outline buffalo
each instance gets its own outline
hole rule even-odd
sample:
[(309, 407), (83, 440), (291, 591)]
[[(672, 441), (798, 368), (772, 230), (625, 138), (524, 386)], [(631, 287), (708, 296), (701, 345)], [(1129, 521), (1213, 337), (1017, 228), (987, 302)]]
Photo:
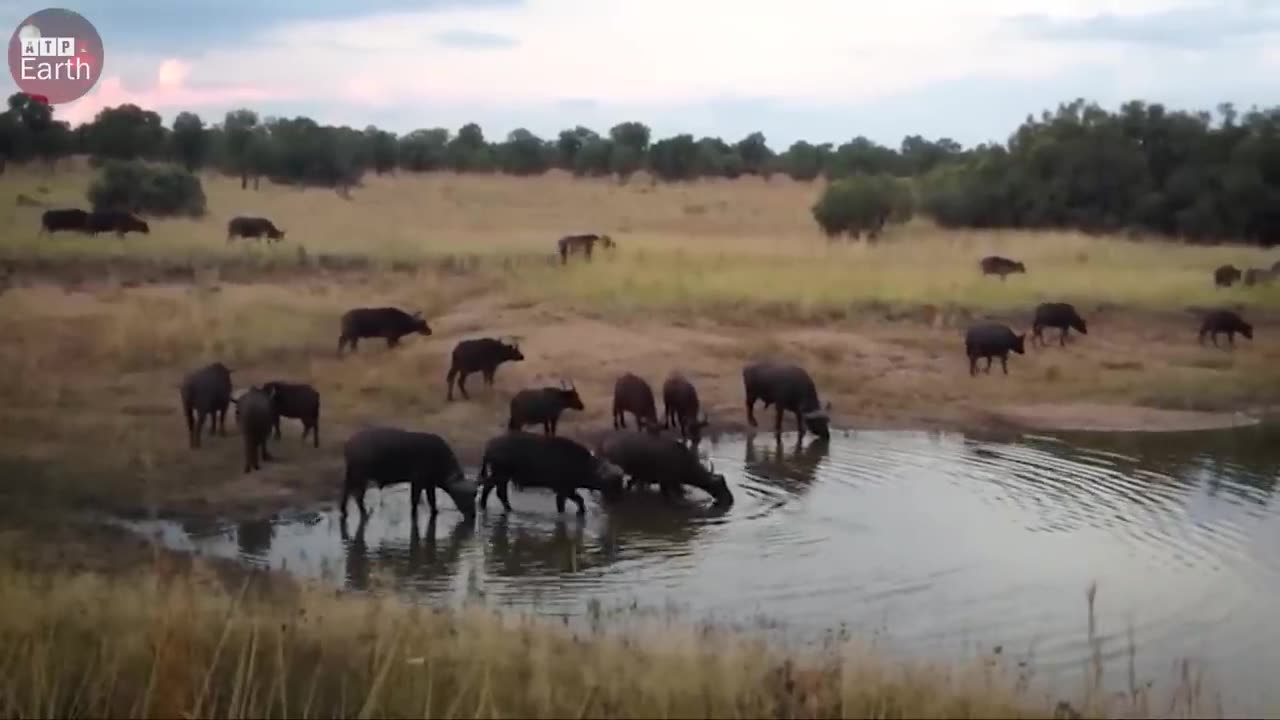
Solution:
[(980, 259), (980, 267), (983, 275), (998, 275), (1002, 281), (1006, 280), (1008, 274), (1021, 273), (1026, 273), (1026, 267), (1022, 262), (1013, 260), (999, 256), (988, 256)]
[(671, 500), (679, 494), (683, 485), (695, 487), (707, 492), (718, 504), (732, 504), (734, 499), (722, 474), (715, 472), (713, 463), (704, 464), (693, 449), (674, 439), (645, 433), (632, 433), (615, 431), (600, 440), (597, 449), (598, 454), (621, 468), (631, 479), (629, 486), (657, 484), (664, 498)]
[(101, 232), (114, 232), (118, 237), (122, 237), (129, 232), (139, 232), (143, 234), (149, 234), (149, 226), (147, 222), (128, 212), (113, 210), (96, 210), (88, 214), (85, 223), (86, 231), (91, 235), (96, 235)]
[(254, 217), (238, 216), (231, 219), (227, 225), (226, 242), (230, 242), (236, 237), (252, 238), (257, 239), (265, 235), (269, 241), (278, 241), (284, 239), (285, 231), (279, 229), (269, 219), (261, 217)]
[(1245, 271), (1243, 278), (1243, 285), (1250, 286), (1266, 284), (1270, 284), (1274, 279), (1275, 274), (1272, 270), (1263, 268), (1251, 268)]
[(541, 487), (551, 489), (555, 494), (557, 511), (563, 513), (568, 499), (577, 505), (577, 515), (585, 514), (585, 502), (577, 492), (579, 488), (597, 491), (608, 500), (617, 500), (623, 493), (625, 476), (622, 470), (609, 461), (595, 455), (586, 447), (572, 439), (520, 431), (513, 431), (493, 438), (486, 444), (480, 470), (480, 506), (486, 507), (490, 491), (496, 487), (498, 497), (505, 510), (510, 511), (507, 487), (509, 482), (518, 487)]
[(190, 448), (198, 448), (206, 417), (212, 416), (210, 432), (225, 435), (225, 416), (231, 402), (232, 394), (231, 370), (219, 361), (188, 373), (183, 379), (180, 385), (180, 395), (189, 435)]
[(338, 349), (339, 355), (348, 344), (352, 351), (356, 350), (360, 338), (385, 338), (388, 349), (397, 346), (401, 337), (413, 333), (428, 336), (433, 333), (419, 311), (411, 314), (394, 307), (354, 308), (341, 315)]
[(695, 446), (701, 441), (701, 430), (709, 424), (705, 414), (700, 415), (700, 402), (695, 386), (683, 375), (674, 371), (665, 379), (662, 390), (664, 407), (664, 428), (670, 428), (673, 424), (678, 427), (682, 438), (688, 440)]
[(1024, 335), (1017, 335), (1008, 327), (1002, 324), (993, 322), (984, 322), (972, 326), (966, 331), (965, 346), (970, 365), (970, 376), (977, 374), (977, 360), (983, 357), (987, 358), (986, 373), (990, 372), (993, 358), (998, 356), (1001, 360), (1003, 372), (1007, 375), (1007, 358), (1010, 351), (1025, 355)]
[(510, 431), (520, 430), (528, 425), (542, 423), (545, 435), (555, 435), (559, 417), (566, 408), (583, 412), (585, 408), (575, 386), (562, 382), (562, 387), (553, 387), (531, 388), (520, 390), (510, 400), (510, 413), (507, 426)]
[(1219, 347), (1217, 338), (1220, 333), (1225, 333), (1228, 338), (1228, 344), (1234, 347), (1234, 334), (1239, 333), (1249, 340), (1253, 340), (1253, 330), (1252, 325), (1246, 322), (1234, 311), (1223, 309), (1208, 312), (1203, 318), (1198, 337), (1199, 343), (1203, 346), (1206, 333), (1210, 335), (1214, 346)]
[(235, 415), (236, 423), (242, 436), (244, 445), (244, 474), (260, 468), (259, 458), (264, 462), (273, 460), (267, 449), (267, 442), (276, 418), (273, 392), (254, 386), (230, 401), (236, 405)]
[(757, 400), (763, 401), (765, 407), (774, 406), (776, 411), (775, 424), (775, 435), (780, 440), (784, 412), (795, 413), (798, 433), (802, 439), (807, 429), (822, 439), (829, 439), (830, 402), (824, 407), (820, 405), (815, 385), (807, 371), (797, 365), (768, 362), (758, 362), (744, 367), (742, 373), (746, 398), (747, 421), (752, 428), (757, 426), (754, 414), (754, 405)]
[(1228, 264), (1218, 267), (1214, 272), (1214, 281), (1216, 286), (1221, 287), (1229, 287), (1242, 278), (1242, 271), (1233, 265)]
[(1077, 312), (1073, 305), (1068, 303), (1055, 302), (1040, 304), (1035, 311), (1033, 320), (1032, 341), (1033, 345), (1038, 341), (1040, 346), (1044, 346), (1045, 342), (1042, 335), (1043, 329), (1047, 327), (1060, 329), (1060, 346), (1064, 346), (1070, 329), (1074, 329), (1083, 334), (1087, 334), (1087, 326), (1085, 321)]
[(615, 381), (612, 411), (614, 428), (625, 428), (625, 412), (631, 412), (635, 418), (637, 426), (642, 430), (657, 431), (659, 427), (654, 394), (648, 383), (642, 378), (628, 371)]
[(274, 435), (277, 440), (281, 437), (280, 422), (281, 417), (300, 420), (303, 426), (302, 439), (306, 439), (308, 434), (312, 435), (314, 447), (319, 448), (318, 429), (320, 406), (320, 394), (311, 384), (272, 381), (263, 384), (262, 389), (273, 395), (275, 412), (273, 419)]
[(486, 386), (492, 386), (496, 370), (501, 363), (511, 361), (524, 361), (524, 356), (515, 342), (508, 344), (493, 338), (480, 338), (459, 341), (452, 353), (451, 365), (446, 378), (448, 388), (447, 399), (453, 401), (453, 386), (456, 378), (458, 388), (464, 399), (469, 399), (465, 386), (465, 381), (468, 375), (474, 372), (482, 372)]
[(55, 232), (68, 230), (82, 233), (87, 232), (89, 213), (82, 209), (74, 208), (66, 209), (50, 209), (41, 214), (41, 227), (38, 234), (51, 234)]
[(557, 241), (557, 249), (563, 265), (567, 263), (568, 255), (574, 253), (581, 252), (587, 261), (591, 260), (594, 244), (599, 241), (604, 248), (613, 248), (617, 245), (608, 234), (602, 234), (589, 233), (585, 234), (565, 235)]
[(342, 524), (346, 524), (348, 498), (354, 498), (360, 512), (362, 522), (369, 515), (363, 499), (370, 482), (381, 488), (407, 482), (410, 486), (411, 516), (416, 521), (420, 499), (424, 491), (432, 517), (437, 514), (436, 488), (443, 489), (450, 497), (459, 511), (467, 518), (474, 518), (476, 485), (466, 479), (456, 455), (447, 442), (439, 435), (387, 427), (372, 427), (355, 432), (344, 444), (345, 473), (341, 506)]

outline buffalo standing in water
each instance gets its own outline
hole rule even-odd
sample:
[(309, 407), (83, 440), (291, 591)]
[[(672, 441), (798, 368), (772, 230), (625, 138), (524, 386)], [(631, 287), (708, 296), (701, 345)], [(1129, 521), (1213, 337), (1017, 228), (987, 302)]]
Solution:
[(732, 504), (734, 500), (723, 474), (717, 473), (711, 463), (703, 464), (694, 450), (677, 440), (645, 433), (615, 431), (599, 440), (598, 453), (622, 469), (631, 479), (630, 486), (657, 484), (664, 498), (672, 500), (681, 492), (681, 486), (697, 487), (707, 493), (719, 504)]
[(385, 427), (364, 429), (352, 435), (344, 445), (345, 473), (341, 506), (342, 521), (346, 523), (348, 498), (354, 498), (359, 509), (362, 521), (369, 516), (363, 500), (370, 482), (381, 488), (406, 482), (410, 483), (411, 517), (416, 521), (419, 502), (424, 491), (432, 517), (438, 512), (435, 494), (437, 488), (443, 489), (464, 516), (474, 517), (476, 485), (467, 480), (455, 453), (446, 441), (436, 434)]
[(774, 406), (776, 411), (775, 424), (775, 435), (780, 442), (784, 412), (791, 412), (795, 414), (798, 433), (802, 439), (807, 429), (823, 440), (829, 439), (830, 402), (824, 408), (819, 402), (816, 386), (806, 370), (796, 365), (767, 362), (759, 362), (745, 366), (742, 372), (746, 399), (747, 421), (753, 429), (757, 424), (754, 414), (754, 405), (757, 400), (763, 401), (765, 407)]
[(591, 453), (589, 449), (573, 439), (516, 431), (495, 437), (486, 444), (480, 471), (480, 505), (486, 507), (490, 490), (496, 487), (498, 496), (505, 510), (511, 511), (507, 489), (508, 483), (515, 484), (517, 488), (530, 487), (550, 488), (555, 494), (557, 511), (563, 513), (568, 499), (578, 506), (577, 515), (585, 514), (585, 502), (577, 492), (579, 488), (595, 490), (611, 501), (620, 497), (623, 491), (624, 472), (614, 464)]

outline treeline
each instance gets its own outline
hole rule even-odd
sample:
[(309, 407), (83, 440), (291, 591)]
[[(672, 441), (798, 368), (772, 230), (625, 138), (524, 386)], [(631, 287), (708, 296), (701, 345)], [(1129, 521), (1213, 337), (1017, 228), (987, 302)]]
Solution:
[[(1223, 104), (1216, 113), (1171, 110), (1162, 105), (1132, 100), (1113, 112), (1080, 100), (1026, 119), (1007, 141), (966, 148), (951, 139), (908, 136), (894, 149), (859, 136), (843, 144), (796, 142), (779, 152), (758, 131), (736, 141), (685, 134), (654, 140), (650, 128), (641, 122), (622, 122), (602, 134), (579, 125), (546, 139), (522, 128), (491, 141), (474, 122), (458, 129), (430, 128), (399, 135), (372, 126), (362, 129), (322, 125), (306, 117), (273, 118), (240, 108), (211, 124), (193, 113), (180, 113), (167, 128), (158, 114), (129, 104), (103, 110), (93, 121), (75, 128), (54, 119), (51, 107), (18, 93), (0, 117), (0, 161), (52, 161), (69, 154), (87, 154), (97, 162), (140, 160), (172, 162), (192, 171), (210, 169), (240, 177), (243, 187), (257, 186), (263, 177), (272, 182), (344, 188), (358, 184), (365, 173), (423, 172), (500, 173), (532, 177), (556, 168), (581, 176), (626, 178), (643, 169), (659, 181), (782, 175), (801, 181), (851, 179), (844, 187), (878, 188), (875, 201), (859, 217), (910, 217), (903, 203), (952, 227), (1076, 228), (1091, 232), (1140, 231), (1200, 240), (1241, 239), (1264, 244), (1280, 243), (1280, 108), (1240, 111)], [(880, 180), (906, 181), (908, 200)], [(861, 184), (862, 175), (878, 180)]]

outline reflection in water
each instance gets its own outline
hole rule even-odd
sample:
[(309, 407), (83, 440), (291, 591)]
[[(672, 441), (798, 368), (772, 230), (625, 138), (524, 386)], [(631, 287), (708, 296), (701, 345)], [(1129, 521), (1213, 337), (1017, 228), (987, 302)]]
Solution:
[(1208, 433), (1032, 436), (1012, 442), (935, 432), (860, 432), (854, 437), (799, 443), (794, 433), (702, 444), (738, 498), (731, 507), (691, 501), (671, 505), (654, 492), (636, 493), (607, 508), (591, 500), (585, 517), (556, 513), (551, 493), (531, 489), (513, 513), (482, 513), (470, 523), (448, 506), (420, 529), (408, 516), (408, 493), (391, 490), (374, 496), (382, 507), (348, 536), (333, 511), (296, 513), (270, 521), (211, 528), (158, 523), (164, 542), (364, 588), (381, 572), (403, 589), (439, 602), (456, 602), (476, 593), (491, 602), (558, 615), (583, 615), (590, 605), (660, 607), (672, 601), (694, 616), (734, 622), (764, 615), (779, 621), (792, 636), (813, 637), (840, 624), (862, 633), (885, 629), (896, 649), (933, 656), (968, 650), (978, 640), (1019, 654), (1034, 648), (1036, 673), (1067, 683), (1093, 652), (1086, 639), (1084, 590), (1097, 581), (1099, 634), (1117, 684), (1126, 684), (1127, 625), (1134, 626), (1139, 678), (1163, 680), (1171, 661), (1189, 655), (1209, 660), (1230, 698), (1258, 695), (1280, 702), (1269, 672), (1280, 660), (1280, 632), (1271, 621), (1280, 575), (1280, 511), (1272, 500), (1280, 467), (1277, 431), (1262, 426)]

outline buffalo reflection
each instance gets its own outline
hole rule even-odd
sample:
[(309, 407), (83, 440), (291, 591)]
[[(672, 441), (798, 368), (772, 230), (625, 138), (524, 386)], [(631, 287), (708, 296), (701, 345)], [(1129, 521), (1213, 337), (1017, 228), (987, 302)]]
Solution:
[(372, 566), (384, 568), (396, 579), (407, 585), (427, 589), (448, 583), (457, 572), (463, 550), (474, 535), (474, 524), (470, 519), (462, 518), (452, 528), (443, 547), (436, 538), (436, 516), (430, 516), (425, 528), (421, 528), (417, 519), (411, 520), (410, 535), (407, 543), (397, 539), (383, 539), (375, 549), (371, 559), (365, 536), (368, 520), (360, 521), (354, 534), (349, 533), (345, 523), (338, 523), (345, 548), (346, 583), (349, 587), (359, 590), (369, 589)]
[(750, 476), (765, 483), (781, 487), (793, 493), (808, 489), (815, 479), (818, 467), (830, 453), (830, 439), (816, 438), (805, 447), (802, 437), (797, 437), (789, 456), (785, 455), (783, 442), (778, 438), (772, 451), (765, 449), (757, 450), (754, 436), (748, 435), (745, 439), (744, 470)]
[(254, 519), (237, 523), (236, 537), (239, 554), (243, 556), (262, 558), (266, 556), (270, 549), (274, 536), (274, 523), (269, 519)]

